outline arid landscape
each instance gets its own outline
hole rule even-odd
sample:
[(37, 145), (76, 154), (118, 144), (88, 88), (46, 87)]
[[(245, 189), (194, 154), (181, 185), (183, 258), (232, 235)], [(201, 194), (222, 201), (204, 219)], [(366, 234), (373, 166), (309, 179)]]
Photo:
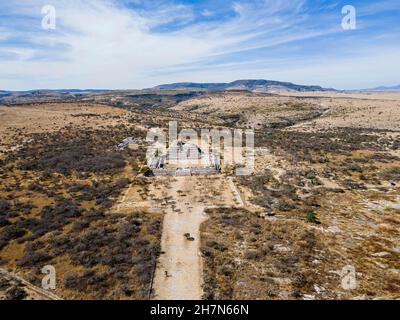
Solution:
[[(400, 299), (400, 93), (378, 92), (351, 92), (278, 90), (264, 92), (234, 88), (229, 90), (183, 89), (158, 88), (140, 91), (112, 91), (62, 94), (55, 92), (16, 93), (0, 97), (0, 299), (207, 299), (250, 300), (291, 299), (311, 300), (330, 299)], [(255, 165), (251, 176), (237, 176), (234, 166), (221, 164), (218, 174), (192, 175), (154, 176), (146, 161), (147, 131), (157, 127), (167, 129), (169, 121), (177, 121), (180, 128), (255, 129)], [(42, 267), (51, 265), (56, 269), (56, 285), (54, 290), (42, 289)]]

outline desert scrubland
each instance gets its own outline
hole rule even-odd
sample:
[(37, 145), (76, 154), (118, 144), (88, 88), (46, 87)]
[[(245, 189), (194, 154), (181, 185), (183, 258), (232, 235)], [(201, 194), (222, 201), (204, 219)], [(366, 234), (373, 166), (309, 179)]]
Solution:
[[(0, 297), (8, 299), (55, 298), (40, 292), (43, 265), (53, 265), (57, 273), (57, 287), (50, 293), (62, 299), (143, 299), (172, 298), (237, 299), (365, 299), (400, 298), (400, 94), (390, 93), (284, 92), (258, 93), (243, 91), (195, 92), (183, 90), (167, 92), (126, 92), (89, 94), (62, 101), (61, 97), (32, 98), (19, 101), (17, 96), (3, 101), (0, 110)], [(232, 168), (223, 166), (219, 176), (164, 178), (149, 176), (145, 158), (147, 129), (155, 127), (167, 128), (169, 120), (177, 120), (181, 128), (255, 128), (255, 149), (269, 151), (256, 153), (254, 172), (249, 176), (234, 176)], [(115, 149), (128, 136), (143, 141), (135, 148)], [(353, 273), (355, 281), (346, 282), (347, 273)], [(190, 290), (181, 279), (189, 279)], [(239, 202), (235, 190), (230, 180), (240, 193)]]

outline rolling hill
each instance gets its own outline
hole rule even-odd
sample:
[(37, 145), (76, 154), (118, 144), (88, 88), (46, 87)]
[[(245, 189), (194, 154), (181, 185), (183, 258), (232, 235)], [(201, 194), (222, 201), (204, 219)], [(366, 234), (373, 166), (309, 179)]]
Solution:
[(400, 92), (400, 85), (396, 85), (398, 86), (382, 86), (370, 89), (362, 90), (362, 91), (379, 92)]
[(236, 90), (259, 91), (259, 92), (279, 89), (302, 92), (307, 91), (334, 91), (334, 89), (327, 89), (320, 86), (312, 85), (300, 85), (288, 82), (284, 82), (269, 80), (238, 80), (228, 83), (195, 83), (189, 82), (166, 84), (160, 85), (151, 89), (160, 90), (194, 89), (219, 90)]

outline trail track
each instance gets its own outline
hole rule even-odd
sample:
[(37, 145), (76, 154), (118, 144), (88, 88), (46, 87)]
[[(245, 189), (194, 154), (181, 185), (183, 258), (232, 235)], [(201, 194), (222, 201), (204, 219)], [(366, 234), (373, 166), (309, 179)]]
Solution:
[[(162, 252), (157, 265), (154, 282), (154, 299), (165, 300), (196, 300), (201, 299), (203, 294), (202, 285), (202, 260), (200, 252), (200, 224), (208, 219), (204, 211), (210, 206), (235, 206), (237, 201), (225, 177), (219, 176), (214, 178), (190, 177), (179, 177), (171, 180), (169, 188), (164, 189), (164, 193), (158, 194), (163, 199), (169, 199), (163, 202), (163, 208), (166, 214), (164, 218), (162, 241)], [(155, 199), (159, 198), (154, 193)]]

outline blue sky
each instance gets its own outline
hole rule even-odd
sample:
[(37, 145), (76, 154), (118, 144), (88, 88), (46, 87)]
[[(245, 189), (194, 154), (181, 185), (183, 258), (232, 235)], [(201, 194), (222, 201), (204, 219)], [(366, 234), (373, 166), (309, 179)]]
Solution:
[[(400, 1), (388, 0), (325, 1), (319, 0), (207, 0), (203, 1), (185, 0), (4, 0), (0, 2), (0, 90), (20, 90), (44, 88), (85, 88), (130, 89), (148, 87), (163, 83), (188, 81), (199, 82), (226, 82), (238, 79), (266, 79), (288, 81), (303, 84), (315, 84), (342, 89), (351, 89), (400, 84)], [(357, 15), (357, 28), (353, 30), (342, 30), (342, 8), (346, 5), (354, 5)], [(56, 30), (43, 30), (41, 26), (43, 15), (40, 11), (44, 5), (52, 5), (56, 10)]]

